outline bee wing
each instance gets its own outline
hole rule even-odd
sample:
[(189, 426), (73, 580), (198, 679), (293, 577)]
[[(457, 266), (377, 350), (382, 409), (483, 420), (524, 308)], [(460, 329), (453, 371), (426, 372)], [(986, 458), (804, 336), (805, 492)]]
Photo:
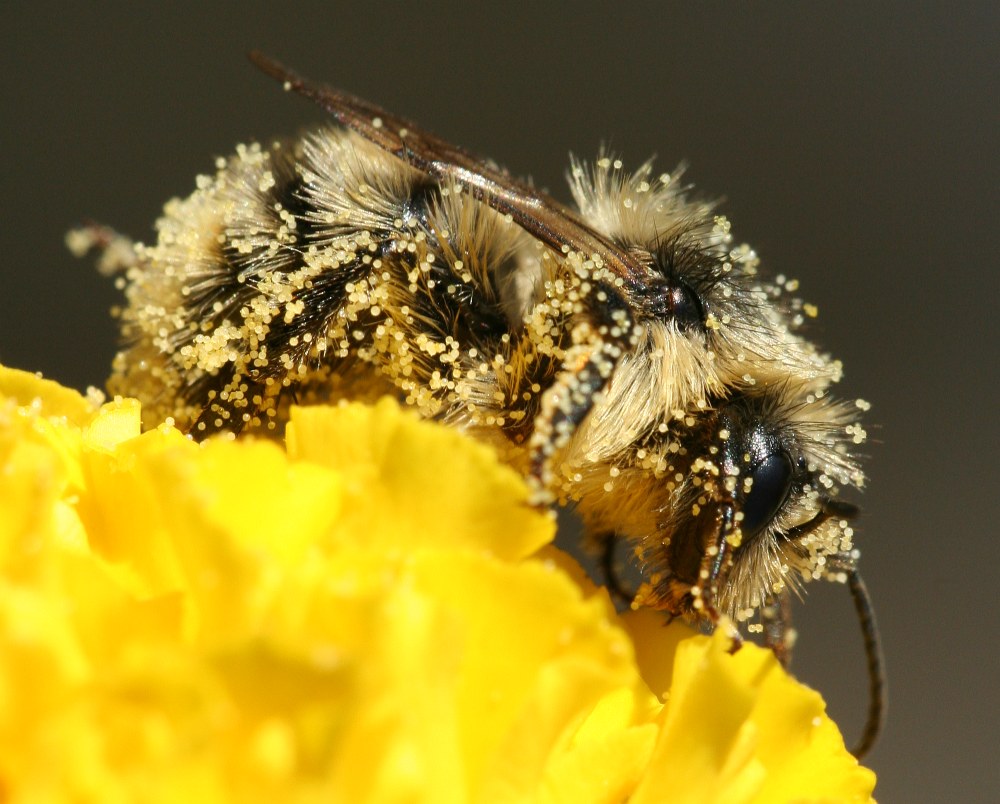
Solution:
[(292, 90), (313, 101), (333, 115), (340, 124), (356, 132), (376, 145), (436, 179), (455, 182), (469, 189), (475, 197), (503, 214), (509, 214), (519, 226), (545, 244), (559, 251), (571, 250), (591, 257), (598, 256), (606, 269), (625, 279), (641, 277), (643, 269), (629, 253), (586, 225), (573, 210), (538, 190), (403, 118), (388, 112), (374, 104), (341, 91), (310, 82), (283, 65), (258, 51), (252, 51), (249, 58), (257, 67)]

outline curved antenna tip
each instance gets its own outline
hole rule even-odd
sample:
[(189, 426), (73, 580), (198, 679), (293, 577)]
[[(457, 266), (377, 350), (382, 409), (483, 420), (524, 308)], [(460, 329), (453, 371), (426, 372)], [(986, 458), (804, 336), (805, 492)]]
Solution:
[(866, 756), (875, 744), (884, 726), (887, 709), (887, 698), (885, 664), (879, 633), (870, 596), (866, 586), (857, 570), (853, 568), (847, 574), (849, 586), (864, 640), (869, 682), (869, 705), (865, 726), (861, 736), (850, 752), (859, 760)]

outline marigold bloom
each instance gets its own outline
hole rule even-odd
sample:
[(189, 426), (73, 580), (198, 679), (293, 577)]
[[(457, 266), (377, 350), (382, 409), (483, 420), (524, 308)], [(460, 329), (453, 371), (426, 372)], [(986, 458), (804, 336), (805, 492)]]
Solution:
[(453, 802), (868, 801), (875, 778), (849, 755), (819, 696), (788, 678), (768, 652), (749, 645), (730, 656), (723, 636), (703, 637), (643, 611), (618, 619), (606, 595), (550, 546), (553, 521), (530, 507), (522, 478), (497, 462), (489, 449), (445, 428), (417, 420), (391, 403), (296, 410), (284, 449), (272, 442), (216, 438), (197, 445), (167, 425), (140, 434), (140, 406), (129, 399), (98, 406), (67, 389), (25, 373), (0, 368), (0, 798), (10, 802), (47, 800)]

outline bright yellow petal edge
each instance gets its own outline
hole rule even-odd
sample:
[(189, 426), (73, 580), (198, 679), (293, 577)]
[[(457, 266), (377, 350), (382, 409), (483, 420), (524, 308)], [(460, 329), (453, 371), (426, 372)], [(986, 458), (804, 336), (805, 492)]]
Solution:
[(0, 801), (21, 801), (694, 802), (869, 801), (876, 778), (848, 754), (818, 695), (786, 676), (768, 652), (749, 645), (730, 656), (723, 638), (694, 635), (648, 611), (617, 618), (604, 592), (589, 584), (570, 560), (550, 547), (553, 521), (530, 507), (524, 482), (482, 446), (446, 428), (416, 420), (393, 403), (295, 410), (285, 449), (267, 441), (216, 439), (197, 445), (166, 425), (141, 434), (139, 404), (123, 399), (98, 408), (74, 392), (27, 373), (0, 367)]

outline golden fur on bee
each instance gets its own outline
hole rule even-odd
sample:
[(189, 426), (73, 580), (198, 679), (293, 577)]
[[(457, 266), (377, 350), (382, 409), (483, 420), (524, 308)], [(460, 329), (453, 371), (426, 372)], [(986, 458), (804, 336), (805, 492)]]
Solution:
[(851, 539), (852, 506), (836, 498), (841, 488), (863, 486), (856, 450), (867, 436), (858, 420), (867, 403), (835, 401), (830, 390), (841, 378), (842, 366), (805, 337), (803, 324), (816, 310), (793, 295), (796, 283), (762, 276), (754, 249), (734, 242), (729, 222), (683, 183), (683, 169), (655, 176), (650, 161), (629, 174), (612, 154), (569, 165), (573, 208), (367, 101), (306, 81), (265, 56), (252, 54), (257, 67), (330, 112), (338, 124), (266, 146), (248, 145), (216, 163), (215, 175), (199, 177), (193, 195), (167, 203), (154, 245), (145, 246), (93, 229), (74, 240), (78, 247), (92, 240), (105, 247), (104, 265), (124, 268), (123, 348), (114, 361), (110, 392), (140, 398), (148, 426), (169, 419), (197, 439), (221, 431), (281, 435), (290, 405), (394, 395), (425, 417), (442, 421), (490, 444), (533, 483), (539, 501), (573, 503), (595, 545), (627, 539), (641, 567), (644, 582), (631, 602), (715, 625), (726, 615), (742, 622), (756, 615), (776, 654), (787, 661), (789, 628), (782, 603), (805, 581), (820, 577), (848, 581), (865, 637), (871, 688), (869, 720), (857, 753), (868, 751), (881, 723), (883, 696), (877, 631)]
[[(289, 403), (395, 394), (427, 416), (448, 422), (493, 443), (510, 462), (527, 471), (533, 442), (554, 440), (534, 429), (557, 378), (604, 338), (582, 315), (581, 300), (606, 273), (597, 261), (544, 245), (458, 184), (434, 181), (351, 131), (325, 127), (299, 140), (241, 147), (187, 198), (167, 204), (155, 246), (136, 246), (121, 316), (126, 347), (116, 358), (110, 391), (140, 397), (149, 422), (170, 418), (199, 437), (215, 431), (280, 431)], [(666, 258), (709, 312), (703, 336), (693, 336), (671, 320), (644, 319), (629, 335), (629, 349), (609, 357), (606, 383), (588, 416), (561, 443), (546, 484), (557, 498), (575, 502), (592, 533), (616, 533), (635, 542), (652, 574), (671, 574), (662, 549), (673, 517), (687, 515), (691, 470), (684, 465), (685, 441), (718, 401), (736, 395), (762, 398), (808, 459), (843, 485), (860, 485), (863, 478), (850, 454), (852, 410), (824, 398), (842, 368), (798, 333), (803, 304), (758, 275), (755, 252), (733, 243), (728, 224), (708, 203), (689, 199), (678, 174), (654, 178), (649, 162), (628, 176), (617, 161), (603, 154), (591, 168), (574, 161), (570, 181), (582, 220), (653, 265)], [(817, 556), (850, 550), (850, 538), (832, 522), (813, 536), (810, 550), (761, 537), (736, 565), (718, 600), (724, 611), (743, 616), (796, 578), (815, 574)], [(776, 533), (811, 514), (807, 493), (769, 527)], [(655, 594), (646, 602), (671, 607)]]

